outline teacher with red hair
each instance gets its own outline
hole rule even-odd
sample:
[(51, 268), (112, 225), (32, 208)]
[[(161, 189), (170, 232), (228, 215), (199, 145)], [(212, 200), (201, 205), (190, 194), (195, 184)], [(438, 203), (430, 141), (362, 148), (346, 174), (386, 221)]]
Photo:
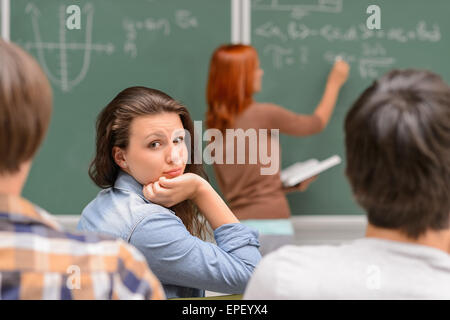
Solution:
[[(336, 61), (328, 77), (322, 98), (312, 115), (299, 114), (272, 103), (256, 102), (252, 96), (261, 90), (263, 72), (261, 68), (257, 52), (252, 46), (239, 44), (233, 45), (222, 45), (214, 51), (210, 63), (207, 90), (208, 109), (206, 115), (206, 127), (217, 129), (223, 133), (223, 153), (225, 158), (227, 145), (235, 141), (227, 141), (225, 133), (226, 129), (258, 130), (266, 129), (269, 137), (272, 129), (278, 129), (280, 133), (301, 137), (319, 133), (325, 129), (329, 121), (336, 103), (340, 89), (348, 77), (349, 65), (340, 59)], [(226, 164), (214, 163), (213, 167), (219, 187), (233, 212), (241, 222), (252, 226), (260, 231), (261, 254), (265, 254), (283, 245), (294, 242), (294, 233), (290, 217), (291, 213), (285, 193), (296, 191), (304, 191), (316, 177), (307, 180), (294, 187), (284, 188), (281, 181), (279, 167), (274, 175), (261, 175), (261, 168), (268, 167), (258, 159), (256, 164)], [(249, 146), (246, 142), (245, 146), (237, 146), (237, 148), (245, 148), (246, 160), (249, 156)], [(271, 139), (267, 139), (267, 150), (271, 151)]]

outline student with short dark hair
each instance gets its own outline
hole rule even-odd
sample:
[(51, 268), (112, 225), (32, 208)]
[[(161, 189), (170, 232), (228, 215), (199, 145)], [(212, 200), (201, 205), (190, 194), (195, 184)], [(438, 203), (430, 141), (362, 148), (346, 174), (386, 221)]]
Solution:
[(65, 231), (42, 209), (24, 199), (20, 195), (27, 178), (33, 159), (46, 133), (50, 120), (52, 108), (52, 97), (51, 88), (47, 78), (35, 60), (16, 45), (0, 40), (0, 286), (0, 299), (160, 299), (165, 297), (159, 282), (149, 269), (144, 258), (138, 250), (122, 241), (92, 234), (70, 233)]
[(393, 70), (373, 83), (357, 100), (347, 115), (345, 123), (347, 166), (346, 172), (356, 200), (367, 211), (368, 223), (365, 238), (335, 247), (329, 246), (302, 247), (288, 246), (266, 257), (256, 269), (245, 294), (245, 299), (450, 299), (450, 87), (437, 75), (427, 71), (409, 70)]

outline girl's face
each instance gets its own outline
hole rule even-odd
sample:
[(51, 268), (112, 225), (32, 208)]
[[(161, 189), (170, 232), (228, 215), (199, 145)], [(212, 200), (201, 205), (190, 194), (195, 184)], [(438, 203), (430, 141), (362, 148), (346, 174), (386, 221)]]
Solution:
[(126, 150), (116, 147), (113, 148), (113, 155), (116, 162), (123, 170), (132, 176), (140, 183), (144, 185), (157, 181), (162, 176), (170, 178), (183, 174), (187, 161), (188, 154), (186, 145), (184, 141), (185, 133), (179, 114), (167, 112), (153, 115), (140, 116), (132, 120), (130, 129), (129, 142)]
[(262, 79), (264, 72), (260, 67), (260, 63), (258, 58), (257, 60), (254, 77), (254, 84), (253, 86), (254, 92), (258, 92), (261, 90), (262, 84)]

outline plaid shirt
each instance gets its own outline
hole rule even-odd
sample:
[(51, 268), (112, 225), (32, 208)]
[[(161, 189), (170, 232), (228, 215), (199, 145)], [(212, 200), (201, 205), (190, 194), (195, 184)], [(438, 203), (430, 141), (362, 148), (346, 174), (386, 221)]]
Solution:
[(144, 257), (137, 249), (120, 240), (91, 233), (70, 233), (65, 231), (43, 210), (22, 198), (9, 195), (0, 194), (0, 299), (164, 299), (164, 293), (158, 280), (149, 269)]

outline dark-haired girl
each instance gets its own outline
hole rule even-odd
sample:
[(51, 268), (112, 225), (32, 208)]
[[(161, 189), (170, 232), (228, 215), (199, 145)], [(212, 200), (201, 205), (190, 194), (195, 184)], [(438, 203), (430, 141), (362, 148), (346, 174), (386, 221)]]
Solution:
[[(189, 151), (184, 139), (187, 133), (194, 138), (193, 124), (187, 109), (178, 102), (160, 91), (143, 87), (132, 87), (122, 91), (104, 108), (97, 120), (96, 154), (89, 171), (90, 177), (103, 190), (84, 208), (78, 229), (106, 233), (123, 239), (135, 246), (144, 254), (150, 267), (161, 282), (168, 298), (203, 296), (205, 290), (227, 293), (242, 293), (253, 270), (260, 259), (257, 231), (241, 224), (208, 182), (201, 164), (193, 164), (193, 143)], [(204, 241), (207, 222), (212, 227), (216, 244)]]

